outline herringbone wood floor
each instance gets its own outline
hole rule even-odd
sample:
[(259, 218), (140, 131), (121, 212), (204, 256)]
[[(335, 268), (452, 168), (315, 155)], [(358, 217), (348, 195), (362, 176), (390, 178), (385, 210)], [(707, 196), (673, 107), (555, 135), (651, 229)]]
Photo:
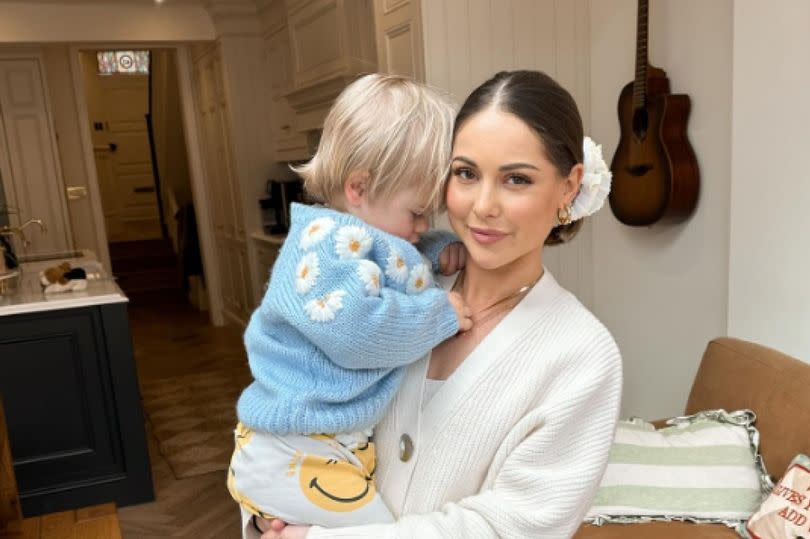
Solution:
[[(147, 380), (220, 369), (230, 364), (236, 369), (247, 369), (240, 328), (233, 326), (218, 328), (209, 325), (207, 314), (198, 312), (186, 304), (181, 297), (163, 294), (157, 298), (139, 298), (130, 305), (130, 318), (136, 362), (141, 383)], [(147, 424), (156, 501), (148, 504), (119, 508), (118, 512), (124, 539), (138, 539), (176, 537), (203, 539), (239, 539), (240, 520), (238, 507), (229, 496), (225, 486), (225, 472), (215, 472), (179, 480), (175, 479), (168, 464), (157, 450), (157, 442)]]

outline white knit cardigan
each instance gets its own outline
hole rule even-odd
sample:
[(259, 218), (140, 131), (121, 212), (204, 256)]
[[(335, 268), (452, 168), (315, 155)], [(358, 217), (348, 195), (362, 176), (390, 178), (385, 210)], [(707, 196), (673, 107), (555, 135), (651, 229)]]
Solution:
[[(621, 357), (613, 339), (603, 325), (547, 272), (533, 290), (493, 329), (456, 370), (423, 409), (421, 402), (428, 363), (427, 357), (410, 367), (401, 390), (375, 432), (378, 454), (377, 486), (398, 521), (394, 523), (331, 529), (312, 527), (307, 538), (449, 538), (470, 539), (503, 537), (552, 539), (571, 537), (591, 504), (606, 463), (619, 410), (622, 381)], [(413, 454), (406, 462), (400, 459), (400, 440), (405, 433), (413, 440)]]

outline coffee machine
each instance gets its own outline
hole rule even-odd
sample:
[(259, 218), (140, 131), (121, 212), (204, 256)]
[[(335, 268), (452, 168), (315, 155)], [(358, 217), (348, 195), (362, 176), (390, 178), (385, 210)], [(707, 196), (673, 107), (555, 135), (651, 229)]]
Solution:
[(290, 210), (292, 202), (304, 203), (303, 184), (300, 178), (292, 179), (269, 179), (266, 184), (266, 192), (267, 196), (259, 201), (262, 214), (263, 228), (265, 233), (272, 234), (286, 234), (290, 225)]

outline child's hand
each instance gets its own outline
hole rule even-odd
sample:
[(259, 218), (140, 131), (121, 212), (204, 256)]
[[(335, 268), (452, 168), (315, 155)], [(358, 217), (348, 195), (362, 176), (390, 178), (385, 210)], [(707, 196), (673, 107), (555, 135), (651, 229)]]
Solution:
[(462, 242), (454, 242), (445, 247), (439, 256), (439, 270), (441, 274), (448, 276), (456, 273), (465, 267), (467, 251)]
[(449, 300), (455, 310), (459, 325), (460, 333), (472, 329), (473, 323), (471, 316), (471, 311), (459, 293), (455, 292), (449, 292), (448, 295)]
[(278, 519), (273, 519), (269, 524), (269, 528), (262, 534), (261, 539), (305, 539), (311, 526), (289, 525)]

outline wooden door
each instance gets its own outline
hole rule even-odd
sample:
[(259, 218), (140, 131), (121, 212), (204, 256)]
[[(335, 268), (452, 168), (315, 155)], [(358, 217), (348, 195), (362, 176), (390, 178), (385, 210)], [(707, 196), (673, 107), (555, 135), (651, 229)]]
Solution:
[(91, 131), (93, 135), (97, 169), (102, 197), (109, 242), (156, 239), (161, 237), (160, 218), (145, 115), (149, 112), (148, 90), (148, 76), (139, 74), (114, 74), (101, 76), (97, 74), (91, 79), (96, 86), (95, 96), (96, 103), (89, 107), (91, 111)]
[(34, 226), (25, 230), (25, 234), (30, 243), (26, 248), (17, 240), (18, 253), (39, 254), (63, 251), (72, 248), (72, 242), (59, 161), (46, 96), (40, 62), (37, 58), (0, 59), (0, 171), (7, 204), (18, 208), (19, 214), (11, 216), (10, 222), (16, 226), (32, 218), (42, 219), (47, 228), (47, 233)]
[(211, 205), (224, 311), (227, 318), (242, 325), (246, 323), (252, 303), (247, 254), (246, 232), (242, 213), (243, 207), (237, 178), (234, 172), (228, 116), (228, 109), (224, 88), (219, 52), (213, 48), (196, 60), (195, 72), (198, 106), (207, 180), (207, 188)]

